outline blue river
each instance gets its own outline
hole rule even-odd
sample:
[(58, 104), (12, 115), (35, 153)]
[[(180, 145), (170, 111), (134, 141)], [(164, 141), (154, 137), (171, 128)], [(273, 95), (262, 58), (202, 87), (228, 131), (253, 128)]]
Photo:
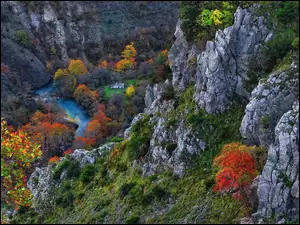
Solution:
[[(83, 134), (91, 118), (90, 118), (85, 110), (73, 100), (68, 99), (54, 98), (57, 100), (55, 100), (59, 107), (64, 110), (67, 116), (66, 119), (68, 119), (78, 124), (78, 127), (75, 133), (75, 136), (83, 136)], [(54, 86), (52, 81), (46, 85), (42, 87), (39, 89), (33, 90), (33, 93), (38, 95), (45, 99), (49, 98), (51, 93), (52, 92), (53, 92), (55, 87)]]

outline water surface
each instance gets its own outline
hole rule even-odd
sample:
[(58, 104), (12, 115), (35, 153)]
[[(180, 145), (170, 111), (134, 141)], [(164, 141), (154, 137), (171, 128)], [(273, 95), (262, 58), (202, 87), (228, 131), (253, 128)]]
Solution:
[[(83, 136), (84, 130), (86, 129), (87, 125), (91, 118), (90, 118), (85, 110), (73, 100), (69, 99), (54, 98), (59, 107), (64, 110), (67, 116), (66, 119), (68, 119), (78, 124), (78, 127), (75, 133), (75, 136)], [(39, 89), (33, 90), (33, 93), (38, 95), (42, 97), (46, 102), (50, 97), (51, 92), (53, 92), (55, 88), (53, 84), (53, 80), (47, 84)]]

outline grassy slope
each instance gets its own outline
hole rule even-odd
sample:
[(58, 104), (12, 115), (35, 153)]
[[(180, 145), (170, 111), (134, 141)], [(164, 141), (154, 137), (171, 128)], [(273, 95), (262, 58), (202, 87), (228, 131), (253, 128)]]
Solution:
[[(187, 172), (185, 176), (180, 179), (172, 175), (170, 171), (145, 178), (141, 177), (141, 169), (132, 165), (132, 154), (137, 142), (139, 146), (141, 140), (147, 140), (151, 128), (149, 124), (149, 117), (146, 117), (138, 127), (134, 127), (132, 137), (129, 141), (123, 141), (113, 150), (112, 155), (98, 160), (95, 167), (96, 175), (89, 183), (82, 183), (79, 178), (68, 179), (57, 191), (56, 199), (58, 203), (50, 214), (44, 215), (37, 215), (30, 210), (18, 215), (14, 222), (41, 223), (136, 223), (215, 223), (234, 223), (236, 218), (245, 217), (246, 210), (242, 203), (231, 199), (228, 195), (217, 194), (212, 192), (214, 181), (215, 172), (212, 167), (212, 158), (220, 151), (222, 144), (241, 139), (238, 130), (243, 114), (243, 108), (233, 108), (223, 115), (208, 115), (203, 112), (199, 114), (193, 114), (194, 104), (191, 100), (193, 89), (189, 87), (179, 99), (177, 108), (167, 116), (174, 116), (175, 121), (181, 117), (177, 112), (186, 113), (186, 125), (190, 124), (209, 145), (208, 151), (194, 159), (193, 169)], [(207, 129), (211, 123), (214, 129)], [(206, 129), (206, 133), (201, 132)]]

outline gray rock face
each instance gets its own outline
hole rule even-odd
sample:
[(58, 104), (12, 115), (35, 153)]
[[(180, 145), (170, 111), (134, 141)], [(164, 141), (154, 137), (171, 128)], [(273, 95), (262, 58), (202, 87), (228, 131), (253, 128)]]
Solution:
[(204, 109), (209, 113), (218, 112), (224, 112), (227, 108), (232, 97), (236, 94), (248, 98), (250, 94), (242, 87), (242, 79), (247, 79), (247, 63), (250, 56), (259, 54), (260, 43), (264, 41), (268, 34), (268, 31), (265, 19), (261, 17), (257, 18), (254, 18), (251, 13), (252, 9), (244, 9), (238, 8), (234, 16), (234, 22), (233, 26), (224, 29), (223, 31), (219, 30), (216, 33), (214, 42), (208, 41), (206, 45), (206, 50), (197, 56), (197, 69), (195, 91), (195, 100), (200, 107)]
[(281, 223), (280, 216), (287, 216), (291, 220), (296, 220), (299, 216), (299, 103), (297, 100), (293, 105), (292, 109), (284, 114), (276, 125), (275, 132), (275, 139), (268, 148), (268, 159), (259, 180), (258, 190), (259, 204), (257, 213), (253, 214), (255, 222), (263, 223), (263, 218), (271, 217), (272, 213), (275, 213), (277, 223)]
[(197, 56), (201, 53), (194, 43), (191, 47), (190, 47), (184, 36), (183, 32), (180, 27), (181, 26), (181, 22), (179, 19), (176, 26), (176, 30), (174, 35), (176, 39), (170, 50), (168, 54), (168, 58), (170, 62), (170, 66), (173, 75), (172, 80), (172, 84), (174, 88), (180, 90), (178, 91), (183, 91), (188, 85), (195, 82), (195, 78), (197, 62)]
[[(1, 39), (1, 60), (11, 69), (15, 71), (18, 79), (21, 84), (25, 82), (29, 83), (32, 88), (38, 88), (44, 85), (50, 81), (51, 77), (49, 73), (47, 73), (44, 65), (32, 52), (9, 39)], [(2, 85), (6, 84), (1, 81)]]
[(160, 118), (154, 128), (154, 132), (150, 141), (149, 157), (146, 162), (143, 166), (143, 176), (148, 176), (160, 172), (167, 169), (171, 169), (175, 175), (182, 177), (184, 174), (185, 169), (187, 169), (192, 157), (199, 154), (200, 152), (204, 151), (206, 145), (205, 142), (199, 139), (193, 134), (189, 128), (184, 128), (183, 123), (181, 121), (176, 130), (176, 126), (172, 128), (166, 126), (167, 119)]
[(146, 108), (150, 107), (154, 99), (154, 95), (152, 86), (148, 85), (146, 89), (145, 97), (144, 99)]
[(147, 53), (154, 47), (160, 49), (164, 48), (165, 44), (172, 41), (174, 31), (178, 14), (178, 2), (133, 2), (129, 1), (121, 2), (113, 1), (107, 2), (103, 1), (87, 2), (65, 2), (61, 1), (31, 2), (6, 1), (1, 3), (1, 8), (3, 8), (3, 15), (6, 19), (1, 27), (1, 35), (10, 39), (14, 39), (14, 31), (19, 28), (28, 32), (30, 39), (37, 38), (43, 45), (40, 54), (46, 55), (48, 60), (51, 53), (50, 49), (55, 48), (57, 53), (53, 54), (67, 62), (71, 58), (81, 58), (86, 62), (98, 63), (99, 59), (105, 56), (109, 53), (115, 54), (119, 54), (130, 41), (134, 41), (138, 54)]
[[(55, 206), (55, 202), (54, 189), (61, 184), (62, 179), (66, 179), (65, 178), (66, 171), (63, 171), (60, 177), (60, 180), (56, 181), (53, 178), (53, 172), (54, 166), (50, 164), (46, 167), (42, 168), (37, 167), (31, 175), (27, 184), (28, 188), (29, 188), (33, 195), (33, 200), (32, 198), (33, 206), (38, 213), (44, 213), (50, 210)], [(97, 148), (91, 151), (89, 151), (78, 149), (73, 152), (70, 156), (70, 160), (74, 160), (78, 162), (81, 168), (88, 164), (95, 164), (97, 157), (102, 157), (108, 154), (114, 147), (115, 143), (108, 143)], [(61, 161), (65, 160), (65, 157), (63, 157), (59, 160)]]
[(142, 117), (142, 113), (139, 113), (138, 115), (134, 117), (131, 123), (131, 126), (127, 128), (124, 132), (124, 137), (125, 139), (129, 138), (130, 134), (130, 131), (132, 127), (135, 123), (141, 119), (142, 119), (143, 115)]
[(94, 149), (91, 151), (87, 151), (83, 149), (77, 149), (70, 155), (70, 159), (73, 160), (78, 161), (80, 165), (80, 168), (84, 167), (87, 164), (94, 164), (96, 161), (97, 157), (100, 157), (107, 153), (114, 147), (115, 143), (113, 141), (112, 143), (108, 143), (99, 147), (99, 148)]
[[(184, 175), (184, 171), (189, 165), (191, 158), (201, 153), (206, 148), (206, 143), (195, 136), (195, 135), (189, 127), (184, 127), (183, 121), (179, 121), (174, 125), (168, 125), (168, 118), (167, 116), (169, 112), (175, 109), (175, 100), (165, 100), (161, 97), (164, 90), (172, 85), (170, 81), (166, 79), (165, 83), (156, 84), (153, 89), (154, 100), (152, 101), (151, 105), (144, 109), (144, 113), (151, 116), (150, 123), (154, 125), (154, 131), (150, 140), (150, 146), (146, 157), (142, 162), (143, 176), (148, 176), (168, 169), (172, 170), (175, 175), (182, 176)], [(133, 124), (134, 124), (143, 117), (143, 114), (139, 114), (133, 119), (131, 127), (126, 130), (124, 134), (124, 138), (130, 138), (130, 130)]]
[(38, 213), (43, 212), (47, 212), (52, 209), (53, 205), (55, 204), (54, 199), (53, 189), (56, 184), (55, 183), (52, 177), (52, 168), (54, 168), (50, 165), (48, 166), (43, 168), (39, 168), (37, 167), (33, 173), (32, 173), (28, 182), (27, 185), (33, 195), (33, 197), (32, 201), (33, 205), (32, 205)]
[(291, 108), (293, 103), (299, 95), (299, 78), (298, 69), (294, 63), (288, 70), (275, 73), (270, 75), (269, 79), (264, 83), (262, 79), (256, 88), (252, 91), (250, 101), (247, 106), (240, 130), (243, 137), (251, 141), (253, 141), (262, 145), (267, 145), (273, 141), (274, 133), (274, 129), (281, 116)]

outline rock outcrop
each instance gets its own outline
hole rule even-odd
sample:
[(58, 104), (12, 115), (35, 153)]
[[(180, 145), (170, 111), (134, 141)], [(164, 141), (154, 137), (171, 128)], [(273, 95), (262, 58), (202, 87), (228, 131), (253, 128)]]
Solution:
[(297, 100), (293, 105), (292, 110), (285, 113), (280, 119), (275, 128), (275, 140), (270, 145), (268, 149), (268, 157), (267, 162), (259, 179), (258, 192), (259, 201), (258, 212), (253, 215), (255, 222), (263, 223), (267, 218), (271, 219), (274, 214), (277, 223), (285, 223), (287, 218), (290, 220), (294, 220), (299, 219), (299, 103)]
[(169, 169), (172, 170), (175, 175), (182, 176), (184, 175), (184, 171), (189, 167), (189, 163), (193, 157), (200, 154), (206, 148), (206, 143), (200, 139), (196, 137), (190, 128), (185, 126), (183, 121), (177, 121), (173, 124), (168, 117), (169, 113), (175, 110), (176, 104), (175, 99), (167, 100), (163, 99), (163, 92), (172, 86), (171, 81), (167, 80), (163, 83), (154, 85), (154, 87), (148, 86), (146, 92), (152, 93), (151, 98), (147, 97), (152, 104), (145, 108), (143, 113), (138, 114), (133, 120), (131, 126), (124, 132), (124, 138), (130, 138), (130, 132), (131, 128), (135, 123), (143, 118), (143, 114), (149, 115), (151, 116), (150, 123), (155, 127), (150, 140), (150, 144), (147, 155), (142, 163), (143, 172), (143, 176), (149, 176)]
[[(28, 181), (27, 185), (33, 195), (33, 206), (37, 212), (46, 212), (52, 209), (55, 204), (54, 200), (55, 198), (54, 193), (55, 187), (61, 185), (61, 180), (65, 178), (66, 173), (66, 169), (61, 173), (60, 180), (57, 181), (53, 179), (53, 170), (55, 166), (50, 164), (46, 167), (40, 168), (37, 167), (30, 177), (29, 181)], [(79, 149), (74, 151), (70, 156), (69, 160), (78, 162), (81, 169), (88, 164), (94, 164), (97, 158), (106, 156), (114, 147), (115, 143), (109, 143), (102, 146), (91, 151), (88, 151)], [(59, 160), (61, 161), (65, 160), (65, 157), (63, 157)]]
[(200, 51), (195, 44), (190, 44), (187, 42), (183, 32), (180, 27), (182, 22), (179, 19), (176, 26), (176, 30), (174, 35), (176, 39), (169, 52), (168, 57), (170, 62), (170, 67), (172, 71), (172, 86), (182, 92), (190, 83), (195, 83), (195, 79), (197, 62), (197, 57), (200, 53)]
[[(15, 71), (15, 72), (20, 83), (23, 84), (26, 82), (33, 88), (38, 88), (44, 85), (49, 82), (51, 78), (50, 74), (46, 70), (45, 65), (29, 50), (25, 48), (13, 41), (9, 39), (1, 38), (1, 60), (7, 65), (9, 69)], [(1, 80), (1, 84), (5, 85), (5, 81)]]
[(247, 62), (251, 56), (259, 54), (260, 44), (266, 39), (268, 32), (266, 20), (262, 17), (256, 17), (252, 15), (252, 8), (248, 9), (244, 9), (238, 8), (234, 16), (234, 24), (222, 31), (218, 30), (215, 36), (215, 41), (209, 41), (207, 42), (205, 51), (198, 55), (197, 60), (197, 69), (195, 89), (195, 100), (199, 106), (199, 107), (204, 109), (209, 113), (219, 112), (220, 113), (224, 112), (228, 107), (234, 95), (242, 96), (248, 98), (249, 94), (243, 86), (243, 80), (247, 79)]
[(281, 116), (290, 109), (299, 96), (299, 76), (298, 69), (295, 63), (292, 63), (289, 69), (273, 73), (269, 77), (266, 81), (262, 79), (256, 88), (252, 91), (250, 101), (246, 107), (245, 113), (240, 130), (243, 137), (255, 143), (262, 145), (267, 145), (273, 142), (274, 134), (274, 129)]

